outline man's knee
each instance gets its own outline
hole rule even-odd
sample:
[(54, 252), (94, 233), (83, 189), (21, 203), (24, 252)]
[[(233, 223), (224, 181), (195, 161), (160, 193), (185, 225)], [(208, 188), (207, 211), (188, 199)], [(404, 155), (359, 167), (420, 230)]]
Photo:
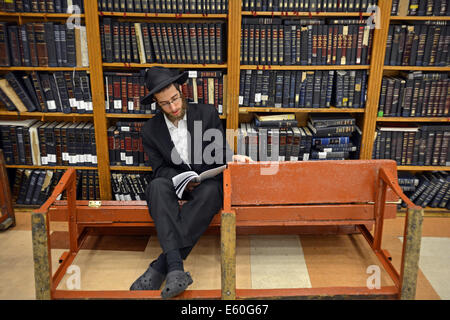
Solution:
[(148, 185), (146, 189), (146, 198), (148, 202), (151, 202), (151, 199), (156, 196), (158, 197), (161, 193), (162, 192), (173, 190), (173, 185), (171, 180), (167, 178), (161, 177), (159, 177), (152, 180), (151, 181)]

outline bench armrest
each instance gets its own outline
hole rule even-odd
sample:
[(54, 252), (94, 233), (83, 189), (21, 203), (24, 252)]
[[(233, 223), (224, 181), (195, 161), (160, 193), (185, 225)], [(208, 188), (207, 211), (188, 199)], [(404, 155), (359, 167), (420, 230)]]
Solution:
[(381, 167), (379, 176), (396, 194), (398, 196), (405, 202), (409, 210), (410, 209), (415, 209), (420, 210), (421, 208), (413, 203), (404, 193), (398, 183), (396, 179), (387, 171), (383, 168), (382, 169)]
[(76, 170), (73, 168), (69, 168), (63, 175), (53, 191), (51, 195), (47, 200), (40, 208), (35, 211), (37, 213), (47, 213), (51, 205), (55, 202), (57, 198), (62, 192), (67, 191), (67, 196), (68, 194), (67, 201), (68, 207), (75, 206), (76, 194)]

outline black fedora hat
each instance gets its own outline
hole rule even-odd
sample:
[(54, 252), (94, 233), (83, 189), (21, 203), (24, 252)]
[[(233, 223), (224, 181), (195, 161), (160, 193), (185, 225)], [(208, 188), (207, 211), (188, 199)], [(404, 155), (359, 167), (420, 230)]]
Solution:
[(185, 83), (188, 78), (188, 72), (180, 72), (176, 70), (172, 70), (164, 67), (156, 66), (145, 70), (145, 84), (149, 92), (145, 97), (141, 99), (141, 104), (150, 104), (153, 99), (153, 94), (158, 92), (165, 87), (172, 83), (176, 83), (181, 84)]

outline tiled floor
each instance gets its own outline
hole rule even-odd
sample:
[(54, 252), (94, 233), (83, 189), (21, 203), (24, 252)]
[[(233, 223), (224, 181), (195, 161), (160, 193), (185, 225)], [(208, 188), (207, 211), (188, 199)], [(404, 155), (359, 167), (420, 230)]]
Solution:
[[(368, 268), (374, 265), (382, 266), (377, 259), (370, 251), (367, 243), (361, 235), (239, 235), (237, 239), (237, 288), (272, 288), (342, 286), (366, 286), (369, 277)], [(90, 236), (72, 264), (79, 267), (81, 277), (79, 283), (72, 281), (71, 274), (66, 274), (59, 285), (59, 289), (70, 289), (77, 285), (84, 290), (127, 290), (133, 281), (146, 270), (148, 264), (161, 252), (156, 236)], [(31, 234), (26, 216), (18, 214), (18, 225), (14, 228), (0, 233), (0, 299), (35, 299)], [(424, 221), (421, 256), (416, 299), (450, 299), (450, 230), (450, 218), (436, 218), (426, 217)], [(220, 289), (220, 242), (217, 235), (204, 235), (185, 262), (185, 270), (190, 272), (194, 280), (189, 289)], [(388, 250), (393, 258), (394, 265), (399, 268), (402, 245), (403, 217), (392, 220), (386, 220), (382, 246)], [(57, 260), (67, 247), (68, 243), (64, 226), (54, 224), (52, 238), (52, 258), (54, 271), (58, 264)], [(381, 267), (381, 286), (394, 284), (382, 267)]]

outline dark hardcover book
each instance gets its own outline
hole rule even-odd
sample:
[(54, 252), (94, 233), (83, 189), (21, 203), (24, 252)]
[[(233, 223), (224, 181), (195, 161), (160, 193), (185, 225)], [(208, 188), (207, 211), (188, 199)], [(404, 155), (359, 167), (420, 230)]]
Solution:
[(9, 48), (10, 44), (8, 37), (8, 30), (7, 23), (5, 22), (0, 22), (0, 66), (9, 66), (11, 65), (11, 61)]
[(57, 67), (58, 65), (56, 50), (56, 46), (54, 32), (54, 24), (50, 22), (45, 22), (44, 25), (45, 40), (47, 48), (48, 58), (48, 66), (51, 67)]
[(41, 108), (40, 102), (39, 101), (35, 90), (33, 86), (31, 75), (26, 74), (21, 77), (24, 85), (34, 105), (35, 106), (36, 106), (37, 111), (42, 111)]
[(20, 49), (19, 31), (19, 27), (17, 26), (11, 25), (13, 26), (8, 26), (8, 37), (10, 50), (11, 58), (11, 65), (14, 66), (21, 66), (22, 64), (22, 57)]
[(319, 114), (313, 113), (309, 115), (309, 119), (312, 124), (315, 128), (322, 128), (339, 126), (343, 125), (345, 126), (352, 125), (356, 125), (356, 120), (349, 114), (332, 113), (328, 114)]
[(32, 200), (33, 195), (36, 188), (38, 178), (42, 171), (38, 170), (33, 170), (31, 174), (30, 173), (29, 181), (27, 181), (27, 189), (25, 195), (25, 199), (23, 203), (20, 204), (30, 205)]
[[(15, 106), (11, 100), (8, 97), (2, 89), (0, 87), (0, 99), (6, 107), (8, 111), (17, 111), (16, 107)], [(3, 142), (4, 144), (4, 140), (2, 138)]]
[(31, 56), (29, 43), (27, 34), (26, 25), (21, 25), (18, 30), (19, 32), (19, 38), (21, 42), (21, 48), (23, 65), (26, 66), (32, 66), (31, 61)]
[(25, 89), (14, 73), (10, 72), (5, 76), (5, 77), (11, 86), (22, 101), (26, 107), (29, 112), (35, 111), (37, 109), (26, 90)]
[(36, 185), (32, 194), (30, 204), (34, 205), (38, 204), (39, 198), (39, 196), (41, 192), (42, 186), (43, 186), (46, 175), (47, 175), (45, 170), (39, 171), (38, 169), (37, 171), (38, 172), (37, 174)]
[(61, 106), (62, 112), (67, 114), (72, 112), (71, 105), (69, 99), (68, 91), (66, 85), (66, 80), (63, 72), (59, 71), (54, 73), (54, 77), (58, 91), (61, 103)]

